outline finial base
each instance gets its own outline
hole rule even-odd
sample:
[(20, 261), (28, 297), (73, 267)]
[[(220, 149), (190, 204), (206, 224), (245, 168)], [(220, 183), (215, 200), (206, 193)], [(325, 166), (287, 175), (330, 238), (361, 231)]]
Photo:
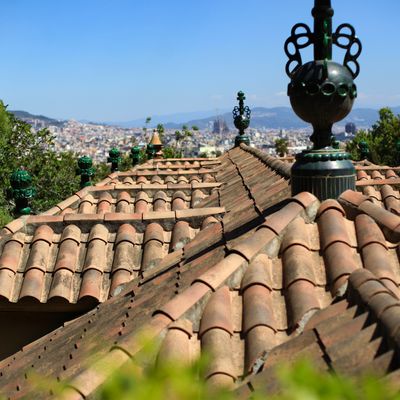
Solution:
[(328, 199), (336, 199), (345, 191), (349, 189), (355, 190), (355, 186), (356, 176), (355, 169), (350, 159), (350, 155), (344, 152), (336, 150), (332, 148), (328, 148), (323, 150), (310, 150), (304, 151), (296, 156), (296, 161), (291, 170), (291, 184), (293, 196), (304, 191), (311, 192), (321, 201)]
[(237, 135), (235, 138), (235, 147), (240, 147), (241, 142), (242, 143), (248, 146), (250, 146), (250, 140), (248, 136), (246, 135)]

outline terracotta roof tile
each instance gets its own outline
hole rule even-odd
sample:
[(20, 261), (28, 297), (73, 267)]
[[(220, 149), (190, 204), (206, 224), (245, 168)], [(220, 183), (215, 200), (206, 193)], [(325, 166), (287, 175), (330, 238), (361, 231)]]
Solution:
[[(308, 355), (319, 368), (348, 371), (352, 366), (355, 373), (373, 365), (382, 370), (391, 370), (390, 351), (379, 345), (384, 342), (392, 346), (400, 335), (397, 290), (400, 274), (396, 242), (392, 242), (396, 215), (382, 208), (395, 209), (399, 194), (384, 180), (393, 173), (370, 166), (357, 167), (359, 177), (375, 190), (374, 206), (366, 195), (349, 191), (341, 196), (340, 202), (328, 201), (320, 205), (314, 196), (305, 192), (290, 199), (288, 179), (291, 165), (243, 145), (230, 151), (218, 160), (203, 164), (204, 160), (155, 160), (127, 172), (114, 174), (112, 180), (82, 191), (68, 206), (74, 214), (49, 216), (18, 225), (21, 232), (13, 236), (8, 233), (0, 243), (0, 293), (11, 302), (17, 302), (21, 294), (47, 306), (80, 302), (77, 306), (88, 309), (99, 302), (104, 302), (89, 313), (48, 335), (7, 361), (0, 382), (3, 392), (12, 394), (24, 365), (34, 365), (32, 370), (56, 376), (61, 380), (70, 380), (72, 387), (89, 397), (107, 377), (97, 374), (94, 367), (114, 360), (117, 367), (141, 348), (136, 336), (146, 326), (150, 327), (152, 335), (165, 337), (158, 357), (160, 361), (176, 357), (188, 362), (201, 352), (208, 351), (212, 358), (206, 378), (213, 384), (235, 385), (248, 375), (254, 389), (262, 382), (274, 387), (272, 368), (276, 362)], [(28, 392), (28, 379), (20, 384), (20, 395)], [(347, 299), (332, 305), (338, 293)], [(385, 328), (377, 331), (375, 341), (370, 340), (376, 326)], [(377, 186), (369, 184), (373, 174)], [(96, 340), (97, 332), (102, 332), (102, 340)], [(252, 376), (264, 368), (258, 379)], [(365, 355), (356, 353), (366, 347)], [(350, 276), (350, 287), (345, 291)], [(85, 371), (84, 364), (92, 366)]]
[(158, 355), (157, 362), (167, 364), (175, 362), (190, 364), (194, 357), (192, 353), (190, 341), (193, 334), (192, 329), (192, 323), (188, 320), (180, 320), (179, 322), (171, 324), (168, 328), (168, 331), (163, 341)]

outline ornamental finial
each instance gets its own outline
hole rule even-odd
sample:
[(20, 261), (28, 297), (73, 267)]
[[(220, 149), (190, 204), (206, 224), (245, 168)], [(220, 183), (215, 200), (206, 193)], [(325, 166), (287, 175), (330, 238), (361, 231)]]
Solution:
[(139, 164), (140, 164), (141, 159), (140, 152), (140, 147), (138, 146), (133, 146), (131, 149), (130, 153), (130, 157), (132, 161), (132, 165), (133, 167)]
[[(333, 139), (332, 128), (333, 124), (345, 118), (350, 112), (357, 94), (357, 88), (353, 80), (358, 76), (360, 68), (357, 60), (362, 50), (361, 41), (355, 36), (355, 30), (350, 24), (342, 24), (333, 33), (332, 26), (332, 19), (334, 11), (331, 5), (331, 0), (315, 0), (312, 15), (314, 19), (314, 31), (312, 32), (308, 25), (301, 23), (295, 24), (291, 31), (291, 36), (286, 40), (284, 48), (288, 59), (286, 66), (286, 72), (291, 80), (288, 87), (288, 94), (293, 110), (303, 120), (312, 124), (314, 131), (310, 139), (313, 143), (313, 149), (304, 151), (296, 156), (296, 162), (292, 169), (292, 193), (296, 194), (306, 190), (312, 192), (321, 200), (338, 197), (345, 190), (354, 188), (354, 178), (355, 170), (349, 159), (350, 155), (332, 147)], [(332, 61), (332, 50), (334, 45), (346, 50), (343, 65)], [(303, 64), (302, 57), (300, 51), (310, 45), (314, 45), (314, 60)]]
[(36, 195), (36, 191), (32, 184), (32, 179), (28, 171), (27, 172), (24, 168), (20, 168), (12, 174), (10, 178), (11, 190), (11, 194), (14, 198), (15, 204), (15, 216), (23, 215), (27, 215), (31, 214), (32, 210), (30, 204), (31, 199)]
[(111, 163), (111, 172), (115, 172), (119, 170), (119, 164), (122, 160), (121, 155), (120, 157), (120, 152), (117, 148), (113, 147), (109, 152), (109, 156), (107, 160), (108, 163)]
[(91, 179), (92, 179), (95, 173), (95, 169), (93, 167), (93, 163), (91, 158), (87, 156), (83, 156), (78, 159), (78, 167), (76, 171), (76, 175), (80, 175), (81, 179), (80, 185), (82, 189), (83, 188), (92, 185)]
[(245, 130), (250, 126), (250, 121), (251, 111), (249, 107), (244, 105), (244, 101), (246, 98), (244, 92), (239, 91), (237, 95), (237, 99), (239, 103), (239, 106), (235, 106), (232, 113), (233, 115), (234, 123), (235, 127), (239, 130), (239, 134), (235, 137), (235, 147), (240, 146), (240, 143), (243, 143), (247, 145), (251, 145), (250, 144), (249, 136), (245, 135)]

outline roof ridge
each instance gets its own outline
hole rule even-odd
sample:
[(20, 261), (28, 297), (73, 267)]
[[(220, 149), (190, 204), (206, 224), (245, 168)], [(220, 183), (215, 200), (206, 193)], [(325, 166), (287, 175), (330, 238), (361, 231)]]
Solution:
[(269, 167), (276, 172), (281, 176), (288, 180), (291, 178), (291, 168), (292, 164), (283, 161), (264, 152), (260, 150), (246, 145), (241, 142), (240, 148), (258, 158)]

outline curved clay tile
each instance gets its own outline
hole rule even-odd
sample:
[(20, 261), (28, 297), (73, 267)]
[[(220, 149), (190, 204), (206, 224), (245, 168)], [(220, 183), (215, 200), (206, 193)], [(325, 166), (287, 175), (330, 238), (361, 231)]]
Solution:
[(164, 183), (163, 179), (159, 176), (157, 175), (153, 175), (151, 179), (151, 183), (154, 184), (162, 184)]
[(191, 201), (191, 208), (195, 208), (206, 196), (200, 189), (197, 189), (192, 192)]
[(358, 170), (357, 173), (357, 180), (366, 180), (370, 179), (370, 178), (366, 171), (364, 170)]
[(128, 176), (129, 177), (125, 177), (122, 182), (124, 183), (122, 184), (129, 185), (134, 185), (135, 183), (132, 177)]
[(249, 267), (246, 271), (243, 277), (241, 284), (241, 292), (245, 291), (250, 286), (255, 284), (263, 286), (271, 292), (273, 287), (272, 274), (272, 263), (268, 256), (262, 254), (255, 257), (255, 259), (251, 263)]
[(215, 180), (211, 174), (207, 173), (203, 175), (203, 181), (204, 183), (208, 183), (215, 182)]
[(188, 320), (183, 319), (172, 323), (169, 327), (166, 335), (161, 345), (157, 358), (157, 364), (162, 365), (173, 365), (174, 362), (178, 362), (181, 364), (189, 364), (192, 360), (192, 353), (190, 341), (193, 334), (192, 327), (192, 323)]
[(191, 177), (190, 175), (189, 182), (192, 183), (201, 183), (201, 178), (197, 175), (192, 175)]
[(109, 192), (104, 192), (99, 196), (97, 208), (97, 213), (100, 214), (111, 212), (111, 206), (113, 202), (113, 198)]
[(179, 190), (177, 191), (175, 191), (172, 196), (172, 200), (174, 200), (178, 198), (179, 198), (186, 201), (186, 196), (184, 192)]
[(363, 194), (367, 196), (372, 200), (374, 204), (380, 205), (381, 197), (380, 192), (379, 192), (372, 186), (366, 186), (364, 187), (363, 188)]
[(287, 303), (289, 318), (289, 326), (293, 328), (305, 325), (305, 321), (312, 311), (319, 310), (320, 306), (314, 289), (316, 284), (315, 269), (319, 267), (316, 265), (310, 249), (310, 242), (305, 225), (305, 221), (300, 217), (291, 223), (288, 228), (283, 240), (281, 249), (282, 253), (283, 278), (284, 286), (287, 292)]
[(72, 294), (73, 277), (78, 265), (79, 250), (81, 233), (80, 229), (74, 225), (70, 225), (65, 228), (61, 237), (57, 258), (54, 270), (55, 270), (49, 293), (49, 299), (56, 298), (62, 298), (70, 301)]
[(82, 275), (82, 283), (79, 295), (79, 299), (86, 297), (91, 297), (99, 300), (101, 296), (101, 290), (103, 275), (106, 265), (106, 255), (108, 235), (109, 232), (105, 226), (101, 224), (96, 224), (91, 230), (89, 236), (86, 255)]
[(49, 259), (51, 242), (52, 243), (53, 231), (48, 225), (42, 225), (36, 229), (32, 242), (28, 259), (26, 264), (24, 277), (21, 290), (19, 297), (21, 299), (26, 297), (30, 297), (40, 301), (42, 297), (44, 285), (44, 281)]
[(275, 335), (276, 323), (273, 310), (272, 291), (271, 262), (266, 255), (260, 255), (252, 262), (246, 271), (242, 281), (243, 314), (242, 317), (243, 322), (242, 333), (245, 339), (245, 367), (246, 371), (250, 371), (257, 358), (261, 356), (263, 352), (270, 350), (275, 344)]
[(209, 226), (218, 223), (218, 221), (215, 217), (211, 216), (209, 216), (205, 218), (202, 223), (201, 230), (203, 230), (207, 228)]
[(24, 235), (19, 233), (15, 233), (13, 237), (6, 242), (3, 248), (0, 259), (0, 269), (8, 269), (13, 272), (16, 273), (19, 265), (21, 253), (22, 249), (24, 245)]
[(144, 213), (148, 211), (148, 204), (150, 201), (150, 200), (146, 192), (145, 192), (142, 191), (137, 194), (135, 204), (135, 213)]
[(190, 240), (190, 227), (188, 222), (184, 221), (178, 221), (175, 225), (173, 229), (171, 238), (171, 242), (170, 246), (172, 251), (175, 251), (180, 249), (184, 247)]
[(24, 235), (18, 233), (13, 235), (12, 239), (5, 243), (0, 259), (0, 296), (5, 297), (8, 301), (11, 295), (14, 284), (15, 276), (19, 266), (21, 258), (24, 241)]
[(298, 217), (289, 225), (283, 239), (281, 246), (281, 253), (284, 253), (287, 248), (294, 245), (300, 245), (311, 251), (310, 240), (307, 229), (306, 224), (303, 218)]
[(48, 298), (49, 301), (61, 299), (71, 303), (72, 296), (73, 282), (74, 273), (67, 269), (60, 269), (55, 271), (53, 276)]
[(377, 170), (373, 170), (371, 174), (371, 178), (375, 180), (383, 180), (384, 178), (382, 174)]
[(136, 181), (137, 184), (145, 184), (149, 183), (146, 177), (144, 176), (139, 176)]
[(141, 268), (142, 271), (155, 267), (164, 256), (163, 246), (164, 242), (164, 235), (163, 228), (159, 224), (155, 223), (150, 223), (146, 228), (144, 236), (143, 246), (143, 250)]
[(385, 175), (386, 179), (395, 179), (399, 177), (393, 170), (390, 169), (386, 171)]
[(166, 176), (164, 180), (165, 184), (166, 184), (170, 183), (175, 184), (176, 182), (174, 178), (172, 176), (168, 175), (169, 176)]
[(60, 215), (65, 215), (74, 213), (74, 210), (71, 208), (67, 208), (65, 209), (62, 211), (61, 211)]
[(364, 267), (380, 278), (391, 291), (398, 296), (399, 294), (394, 266), (386, 245), (386, 241), (382, 232), (374, 220), (365, 214), (361, 214), (356, 217), (355, 223), (358, 242), (363, 261)]
[(117, 197), (116, 208), (116, 212), (121, 213), (130, 213), (131, 211), (130, 205), (131, 201), (131, 197), (129, 193), (125, 191), (123, 191), (118, 193)]
[(352, 287), (358, 293), (362, 300), (372, 311), (382, 324), (387, 333), (398, 343), (399, 342), (400, 322), (400, 302), (370, 271), (363, 269), (352, 274), (349, 279)]
[(45, 274), (42, 270), (35, 268), (31, 268), (24, 274), (24, 278), (21, 290), (19, 297), (20, 300), (26, 298), (33, 298), (34, 300), (41, 301), (42, 296), (44, 287)]
[(82, 281), (78, 299), (80, 301), (84, 299), (89, 298), (99, 301), (101, 297), (101, 292), (103, 276), (102, 272), (95, 269), (90, 269), (85, 271), (82, 277)]
[(389, 197), (392, 197), (397, 198), (397, 196), (393, 189), (390, 185), (384, 185), (380, 188), (381, 196), (382, 200), (384, 200)]
[(80, 203), (79, 208), (79, 213), (84, 214), (89, 214), (93, 212), (94, 199), (92, 195), (88, 193)]
[(342, 208), (336, 201), (329, 200), (321, 204), (322, 212), (319, 212), (318, 225), (321, 243), (321, 250), (323, 254), (328, 280), (331, 286), (331, 293), (335, 296), (338, 290), (346, 284), (349, 275), (358, 268), (356, 254), (349, 244), (350, 242), (343, 215)]
[(35, 244), (35, 242), (41, 241), (45, 242), (49, 245), (53, 244), (52, 243), (53, 235), (54, 233), (52, 229), (47, 225), (41, 225), (36, 229), (32, 240), (31, 247)]
[(185, 209), (187, 208), (186, 201), (186, 195), (181, 191), (176, 191), (173, 195), (172, 197), (173, 201), (172, 199), (171, 209), (174, 211)]
[(136, 232), (134, 227), (128, 224), (123, 224), (118, 231), (116, 240), (114, 258), (112, 269), (111, 286), (110, 292), (112, 293), (116, 287), (129, 281), (133, 278), (133, 271), (138, 271), (140, 268), (134, 265), (135, 255), (135, 242)]
[(231, 303), (230, 292), (228, 287), (224, 286), (212, 294), (205, 308), (201, 319), (199, 335), (201, 342), (202, 351), (206, 352), (209, 355), (210, 359), (206, 373), (206, 377), (211, 384), (222, 385), (232, 385), (236, 378), (233, 366), (232, 347), (232, 342), (233, 329)]
[[(166, 211), (167, 209), (167, 202), (165, 198), (159, 195), (160, 192), (158, 192), (157, 194), (156, 192), (157, 198), (156, 195), (153, 199), (153, 211)], [(161, 193), (165, 193), (163, 192), (161, 192)]]
[(177, 179), (177, 183), (180, 184), (187, 184), (189, 182), (187, 178), (184, 176), (179, 176)]
[(383, 185), (381, 188), (381, 196), (384, 202), (385, 206), (386, 209), (399, 215), (400, 213), (400, 203), (398, 195), (391, 186), (387, 185)]

